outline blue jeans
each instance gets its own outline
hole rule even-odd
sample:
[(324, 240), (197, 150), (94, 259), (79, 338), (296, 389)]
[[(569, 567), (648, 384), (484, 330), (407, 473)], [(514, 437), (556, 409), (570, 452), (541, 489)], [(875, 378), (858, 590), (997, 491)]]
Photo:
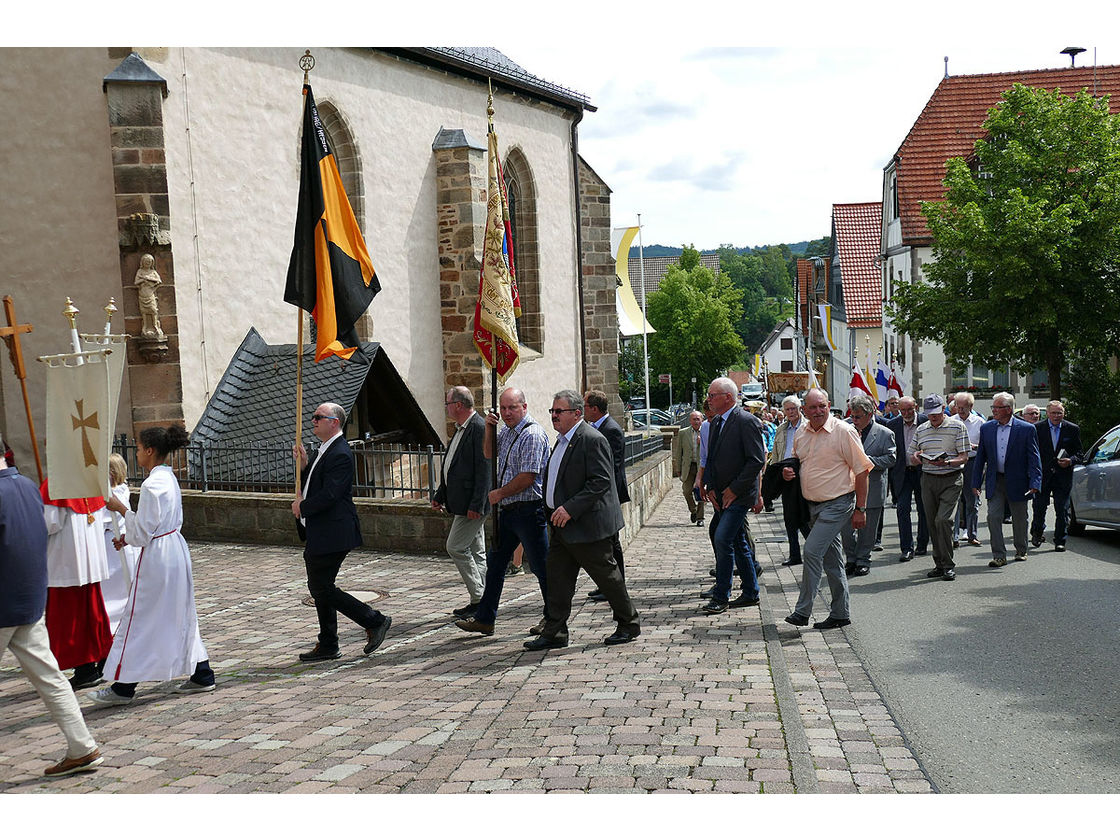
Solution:
[(528, 562), (530, 570), (537, 578), (545, 606), (543, 611), (544, 617), (548, 619), (547, 604), (546, 561), (548, 550), (548, 532), (543, 502), (516, 504), (512, 507), (498, 509), (498, 533), (486, 558), (486, 573), (484, 591), (474, 618), (478, 623), (494, 625), (504, 584), (506, 569), (518, 545), (522, 545), (525, 558)]
[[(925, 511), (921, 501), (921, 468), (906, 468), (896, 500), (896, 510), (901, 551), (905, 553), (916, 549), (925, 551), (929, 543), (929, 536)], [(918, 523), (917, 534), (917, 546), (915, 546), (911, 520), (911, 506), (916, 496), (916, 502)]]
[(712, 537), (716, 563), (716, 582), (713, 600), (726, 603), (730, 600), (732, 571), (736, 567), (744, 581), (743, 594), (748, 594), (753, 598), (758, 597), (759, 591), (753, 560), (747, 543), (744, 525), (749, 506), (735, 503), (721, 510)]

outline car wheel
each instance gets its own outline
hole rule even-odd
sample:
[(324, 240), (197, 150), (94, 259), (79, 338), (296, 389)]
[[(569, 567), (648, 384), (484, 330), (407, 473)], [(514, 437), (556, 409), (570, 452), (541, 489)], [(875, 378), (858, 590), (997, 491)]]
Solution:
[(1079, 536), (1084, 534), (1086, 526), (1077, 519), (1076, 513), (1071, 500), (1070, 506), (1068, 528), (1067, 527), (1068, 533), (1075, 536)]

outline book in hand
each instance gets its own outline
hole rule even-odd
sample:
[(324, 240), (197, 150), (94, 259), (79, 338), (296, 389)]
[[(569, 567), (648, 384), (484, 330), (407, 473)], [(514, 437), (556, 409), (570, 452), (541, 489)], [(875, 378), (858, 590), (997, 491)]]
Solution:
[(930, 453), (922, 452), (919, 457), (924, 461), (932, 463), (947, 461), (950, 457), (949, 453), (945, 451), (943, 451), (936, 453)]

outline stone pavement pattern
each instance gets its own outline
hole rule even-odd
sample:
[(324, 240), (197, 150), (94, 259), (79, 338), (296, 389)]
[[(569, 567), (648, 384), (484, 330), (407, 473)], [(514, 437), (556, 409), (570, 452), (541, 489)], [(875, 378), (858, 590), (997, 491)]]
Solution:
[(642, 636), (632, 644), (607, 648), (600, 643), (613, 629), (608, 607), (584, 599), (592, 583), (581, 576), (567, 649), (530, 653), (520, 646), (540, 614), (539, 591), (530, 575), (508, 578), (494, 636), (467, 635), (451, 625), (449, 611), (467, 601), (462, 583), (448, 558), (360, 551), (351, 553), (338, 580), (343, 589), (386, 593), (375, 605), (395, 620), (385, 644), (369, 659), (360, 656), (365, 634), (340, 616), (343, 659), (316, 665), (299, 664), (296, 654), (313, 646), (316, 631), (314, 609), (299, 603), (306, 596), (301, 555), (292, 548), (198, 543), (192, 546), (201, 629), (219, 680), (217, 691), (189, 697), (171, 693), (175, 683), (143, 684), (130, 707), (82, 708), (107, 760), (97, 772), (47, 781), (38, 774), (65, 751), (61, 737), (10, 655), (0, 665), (0, 791), (103, 792), (639, 792), (930, 792), (931, 786), (842, 632), (802, 631), (781, 621), (797, 600), (797, 579), (783, 566), (785, 540), (779, 512), (751, 518), (764, 571), (762, 605), (709, 617), (699, 611), (713, 558), (705, 529), (690, 526), (682, 497), (672, 491), (626, 552), (631, 591), (642, 620)]

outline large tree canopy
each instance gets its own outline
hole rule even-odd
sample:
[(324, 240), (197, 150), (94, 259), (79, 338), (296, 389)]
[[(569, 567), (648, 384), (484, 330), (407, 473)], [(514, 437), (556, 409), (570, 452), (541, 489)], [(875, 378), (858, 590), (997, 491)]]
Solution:
[(650, 294), (647, 304), (648, 320), (657, 332), (649, 336), (650, 374), (671, 373), (675, 384), (683, 386), (695, 376), (698, 383), (706, 383), (743, 359), (744, 345), (733, 327), (740, 317), (742, 308), (740, 292), (722, 274), (718, 277), (700, 264), (699, 251), (685, 247), (679, 266), (670, 267), (656, 292)]
[(954, 367), (973, 361), (993, 368), (1007, 364), (1024, 373), (1036, 368), (1047, 368), (1053, 398), (1059, 398), (1063, 371), (1082, 349), (1115, 346), (1120, 338), (1120, 118), (1110, 114), (1107, 98), (1095, 99), (1084, 91), (1075, 96), (1016, 84), (989, 113), (972, 157), (948, 160), (945, 200), (921, 205), (933, 236), (934, 262), (923, 267), (927, 282), (903, 282), (897, 287), (889, 310), (898, 331), (940, 343)]

